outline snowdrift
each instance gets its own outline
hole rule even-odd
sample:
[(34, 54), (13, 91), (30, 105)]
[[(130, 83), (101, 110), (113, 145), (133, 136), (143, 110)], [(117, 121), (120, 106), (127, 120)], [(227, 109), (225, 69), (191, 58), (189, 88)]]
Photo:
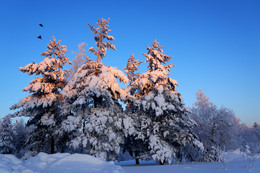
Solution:
[(12, 155), (6, 155), (0, 154), (0, 173), (43, 173), (41, 172), (48, 173), (105, 173), (119, 173), (124, 172), (120, 166), (114, 165), (114, 162), (109, 162), (103, 161), (99, 159), (88, 155), (78, 154), (59, 153), (50, 155), (52, 154), (39, 153), (38, 155), (27, 160), (23, 161), (19, 159)]
[(112, 162), (107, 162), (91, 156), (83, 154), (72, 154), (64, 153), (50, 154), (40, 153), (36, 156), (24, 161), (16, 158), (15, 156), (6, 154), (7, 155), (0, 154), (0, 173), (175, 173), (235, 173), (260, 173), (260, 155), (255, 156), (253, 160), (249, 158), (244, 156), (245, 155), (238, 150), (232, 152), (228, 152), (224, 154), (225, 163), (218, 162), (204, 163), (200, 162), (196, 163), (184, 163), (169, 165), (156, 165), (154, 161), (141, 161), (141, 165), (138, 166), (134, 165), (134, 160), (130, 161), (116, 162), (117, 166)]

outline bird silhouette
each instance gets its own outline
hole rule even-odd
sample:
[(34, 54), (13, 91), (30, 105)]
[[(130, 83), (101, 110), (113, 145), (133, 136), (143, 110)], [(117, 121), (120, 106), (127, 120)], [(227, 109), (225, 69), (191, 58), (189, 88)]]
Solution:
[(38, 25), (41, 27), (43, 27), (43, 25), (41, 24)]
[(42, 40), (42, 38), (40, 34), (37, 38)]

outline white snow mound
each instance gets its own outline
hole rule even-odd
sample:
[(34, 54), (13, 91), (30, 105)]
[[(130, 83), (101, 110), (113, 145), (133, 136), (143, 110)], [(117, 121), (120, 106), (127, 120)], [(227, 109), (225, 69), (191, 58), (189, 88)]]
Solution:
[(63, 153), (51, 154), (39, 153), (38, 155), (27, 160), (23, 161), (16, 158), (15, 156), (6, 154), (0, 154), (0, 172), (3, 173), (43, 173), (41, 172), (48, 173), (54, 172), (57, 173), (76, 173), (74, 172), (81, 173), (98, 173), (102, 172), (107, 173), (119, 173), (124, 172), (120, 166), (114, 165), (114, 162), (107, 162), (91, 156), (83, 154), (73, 154)]

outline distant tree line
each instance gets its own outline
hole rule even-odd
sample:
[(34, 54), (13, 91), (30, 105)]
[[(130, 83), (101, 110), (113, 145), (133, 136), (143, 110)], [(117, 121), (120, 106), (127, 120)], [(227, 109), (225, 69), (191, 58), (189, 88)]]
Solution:
[(215, 161), (221, 159), (219, 156), (221, 151), (227, 151), (236, 149), (240, 149), (242, 153), (246, 151), (245, 150), (248, 146), (252, 154), (260, 153), (260, 149), (259, 145), (260, 141), (260, 128), (259, 124), (255, 122), (252, 127), (248, 126), (245, 124), (241, 124), (239, 118), (235, 116), (233, 111), (223, 106), (219, 108), (211, 102), (209, 100), (205, 95), (202, 90), (199, 90), (196, 95), (197, 95), (197, 100), (191, 110), (190, 116), (198, 125), (193, 127), (194, 133), (198, 135), (200, 140), (203, 144), (204, 148), (203, 159), (205, 161)]

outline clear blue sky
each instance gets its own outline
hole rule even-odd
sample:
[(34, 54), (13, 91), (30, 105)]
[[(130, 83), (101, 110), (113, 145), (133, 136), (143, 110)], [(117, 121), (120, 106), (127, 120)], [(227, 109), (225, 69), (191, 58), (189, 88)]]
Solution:
[[(117, 40), (113, 41), (118, 51), (108, 51), (103, 63), (108, 65), (115, 66), (122, 70), (126, 63), (129, 56), (134, 53), (137, 58), (144, 60), (142, 52), (146, 52), (146, 45), (150, 45), (154, 39), (158, 40), (163, 47), (164, 53), (174, 57), (171, 62), (177, 66), (171, 70), (171, 77), (177, 80), (179, 84), (178, 90), (182, 95), (187, 106), (192, 106), (196, 98), (195, 95), (198, 89), (203, 89), (206, 95), (218, 106), (225, 106), (231, 108), (243, 123), (251, 124), (255, 121), (260, 124), (260, 1), (256, 0), (212, 0), (208, 1), (194, 0), (184, 0), (174, 1), (156, 0), (106, 1), (84, 1), (72, 0), (52, 1), (0, 0), (0, 57), (1, 62), (0, 75), (1, 82), (0, 89), (0, 118), (9, 113), (9, 107), (29, 94), (21, 90), (35, 77), (20, 72), (18, 68), (32, 62), (39, 62), (44, 59), (39, 55), (46, 50), (46, 46), (53, 35), (69, 48), (68, 57), (74, 58), (70, 51), (76, 51), (79, 43), (86, 42), (89, 47), (94, 45), (93, 35), (87, 24), (95, 25), (97, 19), (110, 18), (110, 33)], [(36, 39), (37, 35), (42, 35), (43, 40)], [(39, 28), (38, 23), (44, 24), (45, 28)], [(146, 66), (140, 69), (145, 70)]]

